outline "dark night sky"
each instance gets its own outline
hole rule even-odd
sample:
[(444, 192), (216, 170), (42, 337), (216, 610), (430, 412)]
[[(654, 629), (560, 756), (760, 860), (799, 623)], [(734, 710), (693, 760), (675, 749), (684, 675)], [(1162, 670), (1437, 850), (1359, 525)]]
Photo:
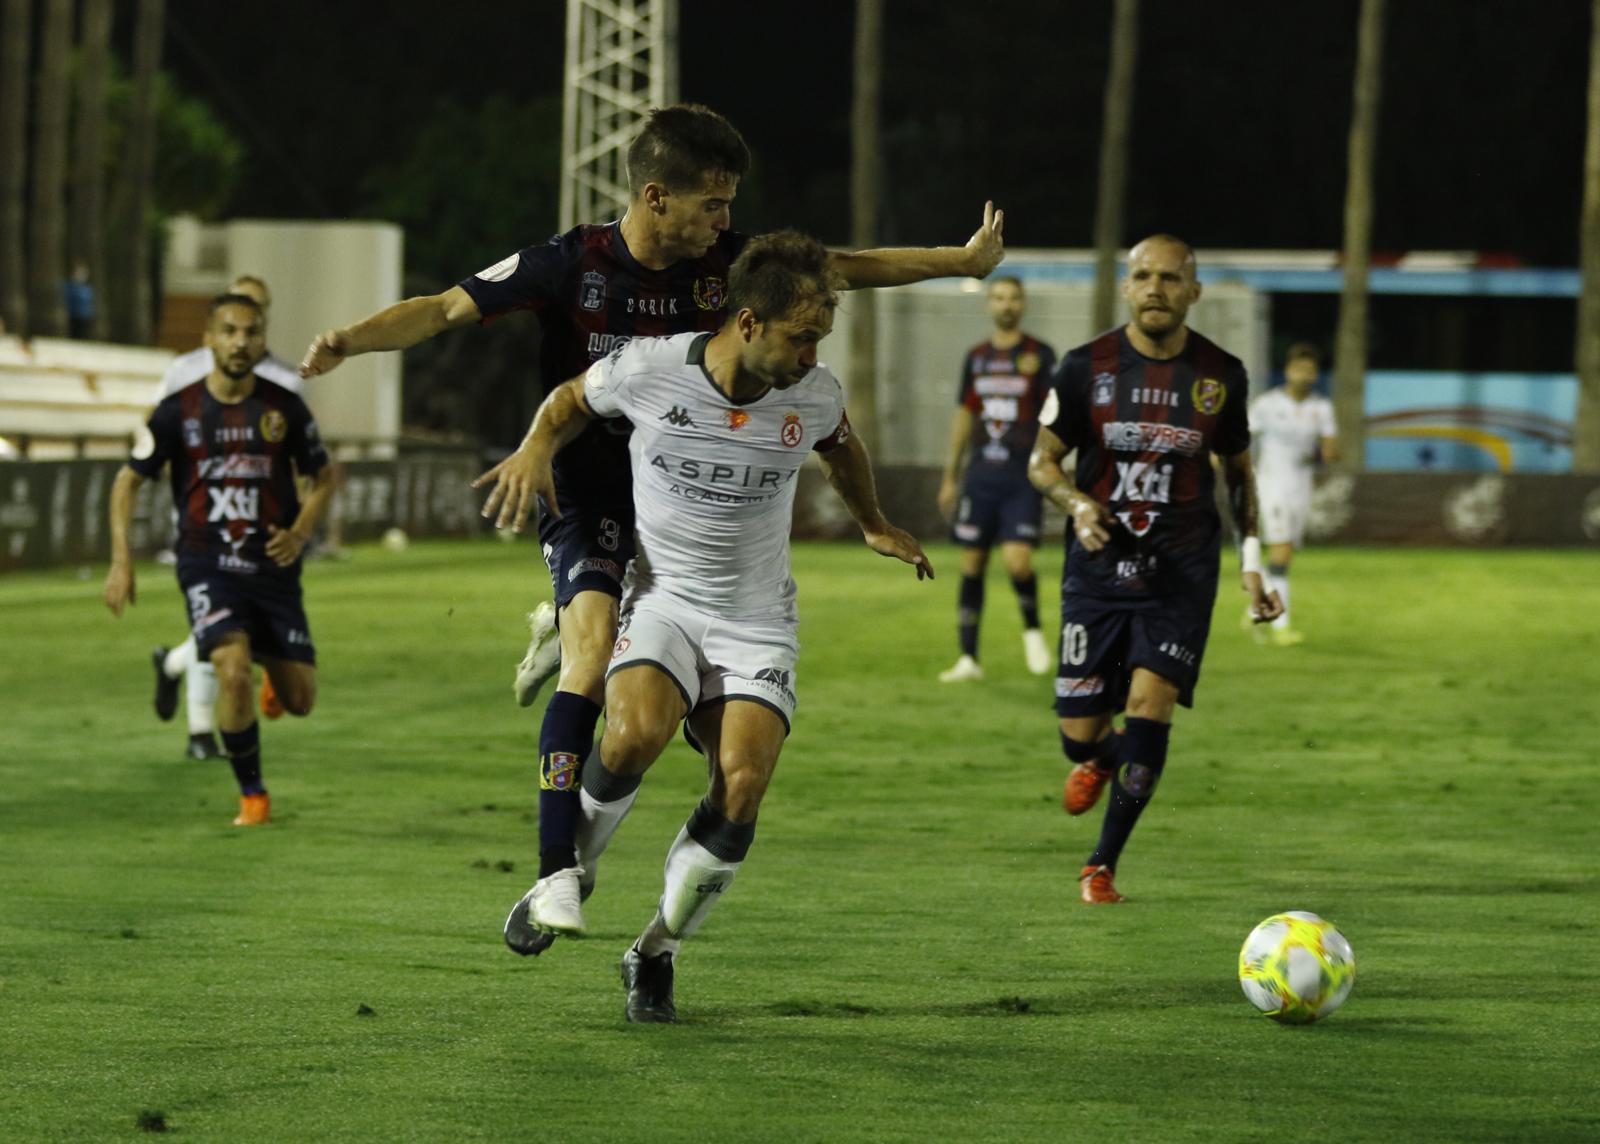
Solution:
[[(562, 62), (562, 2), (339, 5), (295, 0), (248, 8), (202, 0), (170, 0), (166, 64), (186, 91), (207, 98), (250, 146), (253, 164), (231, 207), (235, 215), (353, 214), (366, 206), (362, 181), (409, 149), (418, 129), (444, 100), (474, 110), (493, 94), (520, 102), (557, 93)], [(1127, 234), (1171, 229), (1203, 247), (1338, 247), (1357, 2), (1145, 0), (1143, 5)], [(1588, 0), (1390, 0), (1375, 245), (1381, 250), (1466, 249), (1509, 252), (1536, 266), (1575, 264), (1589, 31)], [(928, 243), (964, 239), (988, 195), (1008, 209), (1008, 241), (1023, 246), (1088, 246), (1091, 238), (1110, 1), (938, 3), (888, 0), (884, 109), (886, 148), (885, 242)], [(726, 112), (748, 137), (758, 161), (735, 213), (743, 230), (796, 224), (836, 243), (847, 239), (852, 4), (682, 3), (682, 95)], [(555, 229), (554, 217), (518, 220), (536, 233), (504, 233), (508, 220), (484, 219), (482, 249), (462, 250), (460, 272)]]

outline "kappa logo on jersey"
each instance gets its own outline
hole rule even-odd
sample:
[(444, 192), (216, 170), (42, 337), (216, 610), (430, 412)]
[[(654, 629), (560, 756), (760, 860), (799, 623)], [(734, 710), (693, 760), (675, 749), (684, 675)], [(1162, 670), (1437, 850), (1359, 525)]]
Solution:
[(676, 427), (697, 427), (685, 408), (674, 405), (668, 412), (663, 414), (658, 420), (666, 422)]
[(1226, 397), (1226, 391), (1221, 381), (1211, 378), (1200, 378), (1194, 384), (1191, 395), (1195, 408), (1202, 413), (1209, 415), (1215, 414), (1223, 407)]
[(803, 437), (803, 427), (798, 412), (790, 411), (785, 414), (784, 422), (780, 434), (780, 440), (785, 447), (793, 448), (799, 445)]
[(269, 409), (262, 416), (260, 425), (263, 438), (269, 443), (276, 443), (283, 440), (287, 432), (287, 420), (279, 410)]
[(207, 490), (211, 502), (208, 521), (256, 521), (259, 517), (259, 489), (254, 487), (228, 486), (219, 488), (210, 486)]
[(261, 480), (270, 479), (272, 472), (272, 457), (267, 455), (234, 453), (221, 456), (200, 458), (198, 464), (198, 474), (201, 479), (229, 479)]
[(693, 300), (699, 309), (707, 311), (716, 311), (724, 308), (727, 300), (727, 288), (725, 279), (717, 276), (707, 276), (695, 280), (692, 289)]
[(1039, 356), (1031, 351), (1026, 351), (1018, 357), (1016, 363), (1016, 368), (1019, 373), (1026, 375), (1031, 375), (1037, 372), (1041, 364)]
[(559, 752), (552, 752), (540, 758), (540, 790), (562, 791), (574, 789), (579, 773), (579, 756), (573, 753)]
[(747, 412), (737, 409), (726, 409), (725, 414), (726, 425), (729, 429), (736, 431), (748, 424), (751, 418)]
[(597, 312), (605, 308), (606, 296), (606, 277), (595, 271), (588, 271), (583, 274), (580, 285), (579, 296), (580, 307), (586, 311)]
[(1102, 372), (1095, 376), (1092, 387), (1092, 403), (1097, 406), (1104, 406), (1112, 404), (1115, 399), (1115, 375), (1108, 372)]
[(203, 438), (201, 423), (198, 419), (191, 418), (183, 420), (182, 429), (183, 437), (186, 447), (196, 450), (202, 446)]
[(1140, 461), (1128, 462), (1116, 461), (1118, 482), (1110, 497), (1112, 501), (1132, 500), (1163, 504), (1169, 503), (1172, 472), (1173, 466), (1169, 463), (1158, 467), (1148, 462)]
[(1142, 538), (1148, 533), (1159, 515), (1159, 512), (1149, 512), (1142, 510), (1126, 510), (1115, 514), (1117, 518), (1132, 535)]

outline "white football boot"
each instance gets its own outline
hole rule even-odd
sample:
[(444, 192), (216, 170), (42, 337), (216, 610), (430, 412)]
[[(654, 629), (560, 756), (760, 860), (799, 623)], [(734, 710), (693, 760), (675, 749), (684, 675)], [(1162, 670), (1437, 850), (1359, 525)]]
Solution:
[(970, 655), (962, 654), (954, 666), (940, 673), (938, 679), (944, 683), (975, 681), (982, 680), (985, 676), (983, 670), (979, 663)]
[(514, 686), (514, 694), (519, 705), (525, 707), (532, 705), (543, 686), (558, 671), (560, 664), (560, 642), (556, 623), (557, 613), (553, 603), (543, 602), (528, 617), (531, 638), (525, 655), (518, 666)]
[(1049, 673), (1055, 664), (1048, 645), (1042, 631), (1036, 627), (1023, 631), (1023, 642), (1026, 666), (1030, 673), (1036, 676), (1041, 676)]

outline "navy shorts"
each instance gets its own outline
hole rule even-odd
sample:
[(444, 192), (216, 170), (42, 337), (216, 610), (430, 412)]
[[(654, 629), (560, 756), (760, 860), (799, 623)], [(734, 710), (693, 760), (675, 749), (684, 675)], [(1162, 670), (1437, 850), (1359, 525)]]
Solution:
[(634, 515), (631, 493), (602, 497), (560, 499), (563, 516), (555, 518), (540, 504), (539, 537), (546, 564), (552, 577), (556, 606), (563, 609), (577, 593), (596, 590), (621, 600), (625, 571), (635, 554)]
[(1056, 686), (1057, 716), (1073, 718), (1120, 712), (1125, 708), (1133, 670), (1142, 666), (1180, 687), (1179, 703), (1191, 708), (1209, 630), (1214, 593), (1211, 598), (1168, 597), (1160, 600), (1116, 601), (1064, 593), (1061, 602), (1062, 625)]
[(952, 531), (954, 540), (965, 547), (989, 548), (998, 543), (1019, 542), (1037, 546), (1041, 536), (1042, 496), (1024, 476), (1020, 481), (1001, 484), (968, 482), (964, 487)]
[(199, 656), (205, 660), (226, 634), (242, 630), (247, 636), (253, 658), (269, 657), (315, 665), (315, 652), (304, 608), (299, 577), (248, 576), (179, 564), (178, 576)]

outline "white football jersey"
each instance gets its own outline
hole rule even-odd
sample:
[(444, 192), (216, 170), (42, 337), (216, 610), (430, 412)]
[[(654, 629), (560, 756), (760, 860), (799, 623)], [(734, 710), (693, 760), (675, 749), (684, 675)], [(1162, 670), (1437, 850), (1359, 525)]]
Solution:
[(630, 447), (636, 517), (637, 556), (633, 570), (634, 597), (663, 592), (701, 610), (730, 619), (795, 619), (795, 586), (790, 574), (789, 541), (796, 486), (808, 454), (820, 445), (828, 448), (849, 436), (841, 384), (821, 363), (794, 386), (741, 404), (724, 395), (703, 365), (705, 345), (713, 335), (689, 333), (671, 337), (635, 339), (591, 366), (584, 379), (585, 399), (597, 416), (626, 416), (634, 426)]
[[(157, 403), (186, 386), (209, 375), (214, 367), (214, 356), (209, 348), (203, 346), (177, 357), (170, 363), (163, 377), (157, 397)], [(253, 372), (262, 377), (297, 394), (302, 393), (302, 381), (295, 367), (268, 352), (257, 364)]]
[(1316, 461), (1320, 457), (1321, 439), (1336, 436), (1337, 432), (1332, 403), (1325, 397), (1314, 393), (1297, 402), (1282, 386), (1265, 392), (1250, 405), (1249, 418), (1252, 438), (1257, 447), (1256, 471), (1261, 486), (1274, 485), (1286, 493), (1309, 495)]

